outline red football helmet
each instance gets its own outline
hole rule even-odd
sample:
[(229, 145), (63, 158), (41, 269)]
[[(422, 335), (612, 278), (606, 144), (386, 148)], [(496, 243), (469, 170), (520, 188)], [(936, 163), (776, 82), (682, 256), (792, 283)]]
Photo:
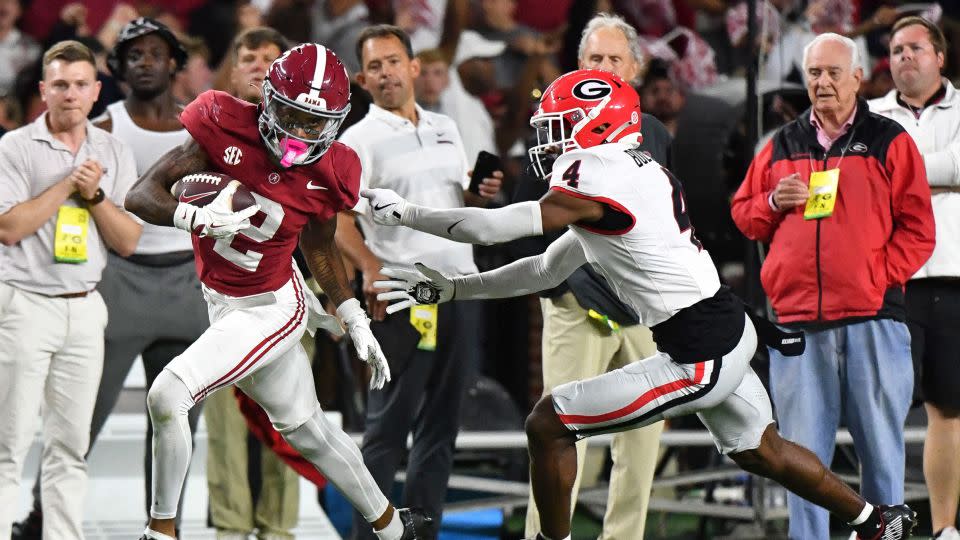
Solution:
[(641, 112), (639, 96), (633, 88), (619, 77), (606, 71), (593, 69), (574, 71), (560, 76), (546, 90), (541, 98), (540, 106), (529, 122), (537, 131), (537, 145), (528, 150), (531, 160), (538, 175), (545, 179), (551, 172), (552, 162), (559, 154), (574, 149), (583, 149), (606, 143), (620, 141), (630, 136), (640, 137)]
[(350, 87), (346, 70), (334, 52), (318, 44), (306, 43), (289, 50), (272, 63), (263, 82), (263, 105), (259, 120), (259, 129), (265, 145), (279, 160), (284, 167), (311, 163), (317, 161), (332, 144), (339, 128), (350, 109)]

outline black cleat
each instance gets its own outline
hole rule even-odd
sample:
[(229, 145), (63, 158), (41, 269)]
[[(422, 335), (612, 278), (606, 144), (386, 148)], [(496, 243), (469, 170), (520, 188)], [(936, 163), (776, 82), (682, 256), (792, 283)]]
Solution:
[(11, 530), (11, 540), (41, 540), (42, 536), (42, 527), (43, 521), (42, 512), (34, 508), (22, 521), (14, 523)]
[(912, 530), (917, 525), (916, 512), (905, 505), (881, 505), (876, 507), (879, 513), (880, 521), (875, 531), (871, 531), (868, 535), (858, 530), (858, 540), (902, 540), (910, 538)]
[(425, 540), (432, 537), (433, 518), (427, 515), (422, 509), (412, 508), (403, 508), (397, 510), (404, 528), (404, 530), (400, 540)]

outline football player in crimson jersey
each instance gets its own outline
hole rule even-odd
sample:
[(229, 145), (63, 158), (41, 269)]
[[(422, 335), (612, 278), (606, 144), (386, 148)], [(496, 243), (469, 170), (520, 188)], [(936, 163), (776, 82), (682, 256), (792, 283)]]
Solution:
[[(186, 143), (166, 154), (143, 175), (127, 197), (125, 207), (149, 223), (178, 227), (192, 233), (198, 269), (212, 326), (191, 346), (167, 366), (149, 390), (147, 400), (154, 433), (154, 482), (150, 521), (143, 538), (167, 540), (175, 535), (173, 517), (191, 453), (186, 412), (211, 392), (235, 384), (264, 408), (278, 432), (342, 491), (383, 540), (417, 538), (427, 520), (419, 510), (395, 510), (372, 479), (355, 444), (340, 428), (329, 423), (317, 401), (308, 360), (299, 340), (304, 331), (320, 328), (342, 334), (339, 320), (324, 313), (316, 297), (308, 291), (291, 257), (298, 240), (313, 275), (334, 304), (360, 355), (374, 369), (370, 385), (378, 388), (390, 380), (389, 368), (359, 303), (350, 293), (347, 276), (334, 240), (337, 212), (354, 207), (358, 198), (360, 166), (356, 153), (333, 139), (349, 108), (349, 85), (346, 71), (334, 53), (319, 45), (304, 43), (272, 62), (263, 84), (263, 103), (259, 107), (218, 91), (205, 92), (183, 110), (181, 121), (190, 135)], [(236, 178), (252, 192), (258, 204), (234, 213), (231, 207), (232, 188), (223, 189), (214, 201), (202, 208), (179, 202), (170, 193), (170, 186), (184, 175), (212, 170)]]
[[(541, 514), (541, 539), (570, 539), (570, 493), (577, 472), (576, 440), (597, 434), (627, 430), (679, 415), (697, 413), (712, 434), (719, 450), (749, 472), (771, 478), (799, 495), (826, 508), (852, 525), (861, 539), (891, 540), (909, 537), (916, 514), (905, 505), (873, 507), (833, 474), (808, 450), (783, 439), (774, 427), (769, 398), (750, 364), (758, 343), (758, 334), (742, 303), (720, 282), (711, 259), (693, 233), (679, 181), (638, 148), (640, 114), (638, 94), (616, 75), (597, 70), (580, 70), (561, 76), (546, 90), (531, 123), (538, 130), (539, 144), (529, 151), (537, 172), (550, 180), (550, 191), (539, 201), (524, 202), (493, 210), (460, 208), (439, 210), (412, 205), (390, 190), (365, 190), (376, 222), (387, 225), (404, 225), (458, 241), (488, 244), (570, 227), (543, 255), (523, 259), (502, 268), (479, 274), (449, 277), (420, 264), (417, 272), (386, 268), (383, 273), (395, 279), (374, 285), (395, 290), (379, 294), (381, 300), (394, 300), (389, 313), (417, 303), (516, 296), (554, 287), (586, 261), (598, 268), (622, 300), (630, 304), (653, 333), (659, 352), (651, 357), (596, 377), (559, 386), (536, 405), (526, 423), (530, 454), (533, 493)], [(783, 349), (790, 338), (761, 318), (756, 321), (766, 344)]]

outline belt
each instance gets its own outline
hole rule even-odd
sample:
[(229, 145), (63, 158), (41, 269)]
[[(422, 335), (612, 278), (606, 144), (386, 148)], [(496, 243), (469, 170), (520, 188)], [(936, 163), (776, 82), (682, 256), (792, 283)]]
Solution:
[(928, 277), (912, 279), (908, 281), (908, 284), (938, 284), (936, 283), (945, 284), (953, 284), (960, 283), (960, 276), (935, 276), (933, 277)]
[(194, 262), (194, 254), (192, 250), (186, 251), (182, 251), (152, 254), (133, 254), (125, 258), (127, 261), (138, 265), (152, 267), (164, 267), (177, 266), (188, 263)]
[(53, 298), (63, 298), (65, 299), (82, 298), (87, 296), (94, 291), (93, 290), (89, 291), (86, 291), (74, 293), (69, 293), (54, 295), (43, 295)]
[(205, 299), (231, 307), (241, 309), (270, 305), (277, 303), (277, 298), (274, 292), (267, 292), (241, 297), (234, 297), (220, 293), (202, 284), (202, 288)]

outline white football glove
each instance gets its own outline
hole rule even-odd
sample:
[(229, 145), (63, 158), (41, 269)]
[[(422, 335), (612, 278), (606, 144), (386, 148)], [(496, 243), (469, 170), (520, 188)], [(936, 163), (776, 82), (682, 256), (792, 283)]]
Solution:
[(217, 196), (214, 200), (204, 207), (199, 207), (183, 202), (179, 203), (174, 214), (173, 221), (174, 226), (201, 237), (210, 237), (218, 239), (231, 237), (240, 231), (250, 226), (250, 217), (257, 213), (261, 208), (258, 204), (236, 212), (232, 212), (232, 197), (241, 183), (234, 180), (229, 183)]
[(415, 263), (416, 271), (393, 267), (383, 267), (381, 273), (395, 280), (374, 282), (374, 287), (393, 290), (377, 294), (377, 300), (394, 302), (387, 307), (386, 311), (391, 314), (418, 304), (436, 304), (452, 300), (456, 293), (453, 281), (439, 272), (420, 263)]
[(393, 191), (388, 189), (365, 189), (360, 191), (360, 195), (368, 199), (372, 215), (374, 222), (380, 225), (395, 226), (399, 226), (404, 213), (406, 210), (407, 201)]
[(370, 383), (370, 389), (380, 389), (391, 380), (390, 369), (384, 354), (378, 342), (372, 333), (369, 324), (370, 320), (366, 315), (358, 300), (354, 298), (350, 298), (338, 306), (336, 313), (347, 328), (360, 359), (370, 365), (373, 371)]

